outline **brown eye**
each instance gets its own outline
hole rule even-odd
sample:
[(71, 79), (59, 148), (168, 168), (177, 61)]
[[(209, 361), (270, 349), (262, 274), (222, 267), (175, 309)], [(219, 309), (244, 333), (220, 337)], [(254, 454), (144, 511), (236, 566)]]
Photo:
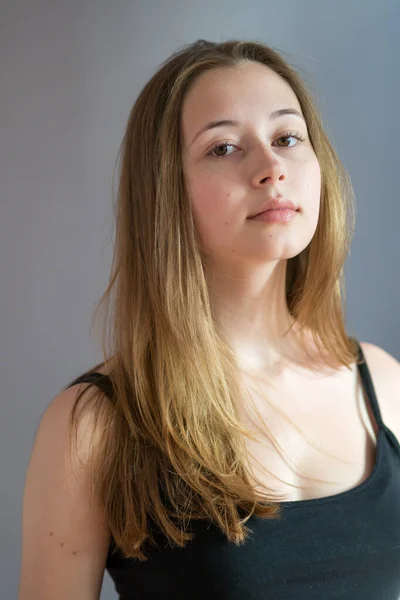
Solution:
[(226, 149), (227, 145), (225, 143), (214, 148), (213, 150), (217, 156), (220, 156), (219, 151), (222, 150), (223, 154), (221, 155), (225, 155), (224, 150), (226, 151)]
[(222, 151), (228, 147), (233, 147), (231, 148), (237, 147), (227, 142), (223, 142), (218, 144), (212, 148), (210, 152), (207, 154), (214, 156), (218, 158), (222, 158), (228, 155), (225, 153), (221, 154), (223, 155), (217, 154), (216, 153), (216, 152), (222, 149)]
[[(283, 139), (283, 141), (287, 140), (292, 136), (283, 136), (279, 138), (278, 137), (277, 141), (282, 141)], [(286, 147), (288, 146), (283, 146)]]
[[(289, 132), (285, 135), (277, 137), (277, 141), (280, 140), (284, 141), (290, 139), (290, 138), (295, 139), (301, 142), (305, 141), (305, 138), (301, 137), (298, 133), (293, 132)], [(293, 144), (291, 146), (289, 145), (278, 146), (281, 147), (286, 148), (290, 148), (297, 145), (298, 144)]]

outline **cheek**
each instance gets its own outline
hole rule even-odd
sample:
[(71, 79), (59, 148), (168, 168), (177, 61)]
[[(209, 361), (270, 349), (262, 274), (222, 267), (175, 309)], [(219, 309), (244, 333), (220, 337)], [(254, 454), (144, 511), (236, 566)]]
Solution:
[(219, 181), (215, 181), (212, 177), (201, 177), (191, 182), (190, 189), (190, 202), (196, 218), (202, 227), (213, 228), (213, 226), (222, 225), (224, 221), (229, 221), (229, 214), (233, 204), (231, 199), (232, 193), (224, 184)]
[(312, 200), (318, 199), (319, 201), (321, 190), (321, 175), (320, 166), (318, 161), (316, 157), (310, 163), (306, 171), (306, 176), (303, 175), (303, 180), (306, 184), (306, 191), (310, 194), (312, 194)]
[(232, 192), (222, 185), (209, 178), (205, 178), (192, 183), (190, 187), (190, 201), (194, 219), (204, 244), (207, 248), (216, 250), (219, 246), (224, 246), (232, 235), (232, 227), (235, 227), (235, 212)]
[(302, 177), (303, 187), (300, 200), (308, 219), (311, 227), (315, 229), (317, 225), (320, 211), (321, 185), (321, 175), (320, 166), (316, 158), (309, 166), (306, 172), (306, 175)]
[(321, 173), (319, 163), (315, 156), (313, 159), (299, 164), (292, 182), (294, 197), (304, 209), (315, 207), (316, 204), (319, 204), (321, 192)]

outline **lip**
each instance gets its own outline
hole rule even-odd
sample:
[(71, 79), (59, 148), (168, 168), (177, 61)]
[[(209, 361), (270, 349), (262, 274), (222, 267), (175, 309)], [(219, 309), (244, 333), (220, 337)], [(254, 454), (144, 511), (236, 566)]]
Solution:
[(264, 203), (257, 212), (249, 216), (248, 218), (253, 218), (263, 213), (271, 210), (290, 209), (294, 211), (298, 210), (296, 206), (288, 199), (284, 198), (271, 198)]
[(268, 210), (261, 213), (251, 218), (251, 220), (260, 221), (271, 223), (284, 223), (292, 221), (295, 217), (298, 211), (293, 210), (288, 208), (278, 209)]

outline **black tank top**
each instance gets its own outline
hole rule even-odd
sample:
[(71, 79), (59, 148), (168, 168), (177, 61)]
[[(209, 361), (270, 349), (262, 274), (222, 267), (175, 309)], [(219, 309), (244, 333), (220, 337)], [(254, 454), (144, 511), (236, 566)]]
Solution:
[[(185, 548), (173, 547), (162, 542), (157, 550), (150, 546), (148, 561), (125, 559), (119, 550), (111, 537), (106, 566), (121, 600), (394, 600), (400, 599), (400, 445), (394, 434), (383, 423), (370, 373), (360, 345), (359, 356), (364, 362), (357, 367), (378, 426), (375, 466), (369, 477), (354, 488), (338, 494), (315, 499), (282, 502), (282, 516), (280, 520), (266, 520), (253, 515), (246, 524), (252, 531), (242, 547), (229, 542), (212, 522), (193, 520), (190, 529), (195, 535)], [(110, 381), (99, 372), (76, 379), (70, 386), (80, 382), (95, 382), (106, 393), (110, 392)]]

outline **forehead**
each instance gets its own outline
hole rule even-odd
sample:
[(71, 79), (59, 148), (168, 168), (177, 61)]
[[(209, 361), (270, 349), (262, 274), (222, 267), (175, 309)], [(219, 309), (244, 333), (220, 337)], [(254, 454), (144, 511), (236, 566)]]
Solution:
[(188, 91), (183, 103), (181, 117), (182, 131), (184, 138), (195, 133), (194, 129), (204, 124), (207, 120), (215, 118), (234, 118), (246, 120), (264, 114), (266, 119), (274, 109), (290, 106), (301, 110), (299, 102), (292, 88), (283, 78), (270, 68), (260, 63), (249, 61), (233, 67), (221, 67), (210, 70), (198, 76)]

